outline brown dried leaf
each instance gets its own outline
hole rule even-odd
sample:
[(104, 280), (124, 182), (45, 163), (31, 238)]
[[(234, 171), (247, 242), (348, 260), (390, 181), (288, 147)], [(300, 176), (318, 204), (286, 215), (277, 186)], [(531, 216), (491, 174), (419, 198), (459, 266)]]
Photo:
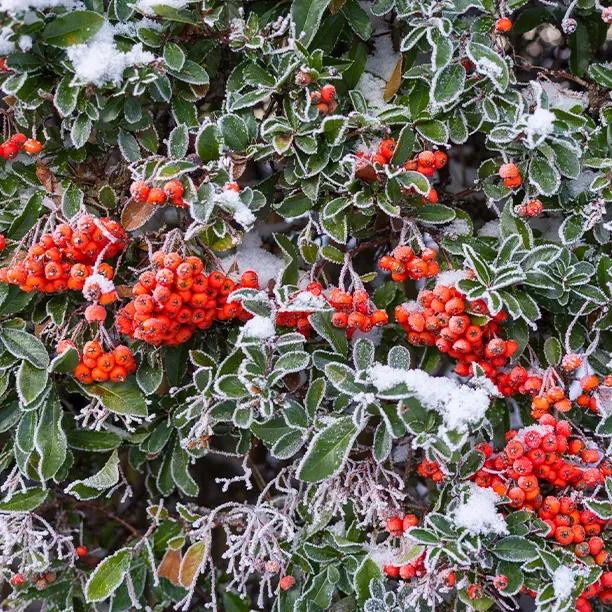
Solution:
[(193, 583), (197, 578), (201, 564), (204, 558), (206, 547), (204, 542), (200, 541), (193, 544), (188, 548), (180, 565), (179, 576), (179, 583), (185, 588), (190, 588)]
[(146, 203), (138, 203), (131, 199), (130, 199), (122, 211), (121, 220), (121, 224), (126, 231), (133, 231), (141, 227), (154, 215), (159, 206)]
[(180, 549), (174, 551), (172, 548), (168, 548), (165, 553), (157, 569), (157, 572), (160, 577), (164, 577), (170, 581), (174, 586), (181, 586), (179, 579), (179, 573), (182, 560), (182, 554)]
[(115, 288), (117, 293), (120, 298), (127, 298), (132, 297), (132, 288), (128, 285), (116, 285)]
[(385, 87), (383, 94), (383, 98), (386, 103), (397, 93), (401, 83), (402, 68), (403, 60), (403, 56), (401, 53), (395, 67)]
[(340, 11), (342, 9), (346, 2), (346, 0), (332, 0), (331, 4), (330, 5), (330, 11), (332, 15), (334, 15)]
[(57, 191), (58, 183), (55, 176), (43, 162), (37, 159), (36, 166), (36, 175), (41, 184), (45, 188), (48, 193), (56, 193)]

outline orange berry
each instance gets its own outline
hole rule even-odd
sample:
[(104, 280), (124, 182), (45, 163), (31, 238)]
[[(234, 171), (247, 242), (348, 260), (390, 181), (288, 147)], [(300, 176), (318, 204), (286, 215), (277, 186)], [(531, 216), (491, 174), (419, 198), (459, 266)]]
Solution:
[(23, 150), (29, 155), (34, 155), (40, 153), (42, 150), (42, 144), (36, 139), (27, 139), (23, 144)]
[(106, 310), (103, 305), (97, 304), (93, 304), (88, 306), (85, 310), (85, 318), (89, 323), (98, 322), (103, 322), (106, 317)]
[(166, 195), (161, 188), (154, 187), (150, 189), (150, 190), (147, 196), (146, 201), (147, 203), (161, 205), (165, 204), (166, 200)]
[(512, 26), (512, 21), (508, 18), (503, 17), (496, 20), (495, 25), (495, 31), (499, 33), (505, 33), (511, 30)]

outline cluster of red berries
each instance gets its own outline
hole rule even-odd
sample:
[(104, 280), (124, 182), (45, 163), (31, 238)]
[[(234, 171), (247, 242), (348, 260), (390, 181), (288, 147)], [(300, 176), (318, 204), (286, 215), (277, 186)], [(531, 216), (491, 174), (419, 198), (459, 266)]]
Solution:
[(313, 103), (317, 105), (317, 108), (320, 114), (326, 115), (335, 112), (337, 108), (337, 102), (335, 101), (336, 93), (336, 88), (330, 84), (326, 84), (317, 91), (311, 91), (310, 98)]
[[(79, 354), (79, 362), (73, 372), (74, 377), (83, 384), (99, 383), (109, 381), (117, 383), (125, 381), (128, 376), (136, 371), (137, 367), (133, 354), (130, 348), (124, 345), (119, 345), (110, 351), (105, 352), (100, 342), (93, 340), (85, 343), (82, 350)], [(78, 350), (74, 342), (70, 340), (61, 340), (56, 348), (57, 355), (71, 348)]]
[[(12, 265), (0, 269), (0, 282), (17, 285), (23, 292), (39, 291), (47, 293), (63, 292), (69, 289), (81, 291), (92, 274), (94, 265), (99, 257), (112, 258), (124, 249), (127, 243), (127, 235), (119, 223), (108, 218), (97, 218), (84, 213), (71, 225), (64, 223), (57, 226), (52, 234), (44, 234), (39, 241), (31, 246), (24, 258)], [(95, 272), (110, 280), (114, 272), (109, 264), (99, 264)], [(108, 303), (117, 298), (112, 291), (108, 297), (97, 296), (98, 301)]]
[(405, 162), (404, 167), (407, 170), (416, 171), (428, 177), (433, 176), (436, 170), (439, 170), (445, 167), (448, 161), (448, 156), (444, 151), (438, 150), (434, 151), (426, 150), (420, 152), (414, 159)]
[(474, 362), (481, 366), (486, 376), (495, 381), (500, 369), (503, 368), (518, 348), (518, 344), (513, 340), (504, 340), (496, 336), (500, 330), (500, 323), (508, 317), (503, 310), (483, 324), (473, 321), (470, 314), (480, 317), (489, 317), (488, 308), (483, 300), (468, 301), (456, 288), (438, 284), (433, 290), (424, 289), (419, 293), (416, 304), (403, 304), (396, 307), (395, 318), (408, 334), (408, 341), (415, 345), (435, 346), (440, 351), (457, 360), (455, 371), (459, 376), (471, 376), (470, 364)]
[[(541, 504), (540, 489), (540, 480), (560, 489), (570, 486), (577, 488), (591, 488), (602, 483), (612, 472), (609, 462), (600, 462), (602, 456), (598, 449), (586, 448), (582, 440), (575, 438), (569, 440), (572, 430), (569, 422), (555, 419), (551, 414), (545, 414), (538, 421), (539, 425), (528, 427), (519, 431), (511, 430), (506, 434), (507, 444), (502, 452), (494, 456), (490, 445), (484, 444), (477, 447), (486, 455), (485, 467), (474, 477), (478, 486), (491, 486), (498, 494), (507, 494), (515, 507), (527, 507), (537, 510)], [(517, 486), (508, 488), (507, 478), (517, 481)], [(599, 467), (585, 467), (581, 464), (592, 466), (599, 463)], [(493, 469), (498, 473), (493, 476), (489, 468)]]
[[(53, 571), (48, 571), (32, 576), (29, 580), (38, 591), (45, 589), (57, 580), (57, 574)], [(25, 584), (28, 580), (22, 573), (15, 573), (9, 580), (10, 584), (15, 587), (20, 587)]]
[(612, 375), (608, 375), (602, 379), (594, 374), (583, 376), (580, 380), (580, 384), (582, 392), (576, 399), (576, 403), (580, 406), (589, 410), (595, 413), (598, 413), (598, 403), (594, 393), (600, 386), (612, 387)]
[[(309, 321), (309, 317), (313, 312), (309, 310), (280, 310), (276, 315), (275, 324), (282, 327), (294, 328), (306, 338), (310, 337), (313, 329)], [(319, 296), (326, 298), (323, 294), (323, 286), (319, 283), (313, 280), (306, 288), (306, 292), (318, 297)], [(294, 301), (301, 295), (301, 291), (290, 301)]]
[(357, 329), (363, 332), (368, 332), (374, 327), (380, 327), (388, 324), (388, 315), (385, 310), (373, 308), (367, 291), (363, 289), (356, 290), (351, 294), (338, 288), (333, 288), (327, 297), (329, 303), (336, 311), (332, 316), (332, 323), (335, 327), (347, 330), (347, 337), (350, 339)]
[(588, 600), (597, 598), (602, 606), (612, 606), (612, 571), (607, 571), (602, 573), (601, 577), (595, 582), (587, 587), (576, 601), (576, 612), (591, 612), (592, 607)]
[(166, 253), (158, 251), (152, 254), (152, 269), (142, 273), (132, 291), (134, 299), (117, 313), (116, 325), (119, 332), (154, 345), (176, 345), (188, 341), (196, 329), (207, 329), (216, 321), (228, 321), (236, 318), (245, 321), (252, 317), (237, 301), (228, 301), (229, 294), (238, 288), (260, 288), (256, 272), (246, 271), (237, 283), (218, 270), (205, 275), (203, 260), (192, 256), (184, 258), (175, 252)]
[(175, 206), (183, 209), (186, 205), (183, 199), (184, 187), (180, 180), (174, 179), (165, 183), (163, 187), (150, 186), (143, 181), (136, 181), (131, 184), (130, 189), (130, 195), (135, 202), (152, 204), (162, 206), (169, 202)]
[[(399, 578), (403, 580), (409, 580), (415, 577), (425, 576), (426, 570), (424, 565), (425, 553), (424, 553), (409, 563), (398, 566), (391, 564), (385, 565), (383, 568), (385, 575), (390, 578)], [(385, 525), (387, 531), (394, 537), (400, 537), (407, 530), (419, 524), (419, 518), (413, 514), (407, 514), (403, 516), (392, 516), (387, 519)]]
[(30, 155), (36, 155), (42, 151), (42, 144), (36, 139), (29, 139), (24, 133), (16, 133), (7, 140), (0, 144), (0, 156), (6, 160), (13, 159), (22, 151)]
[(505, 17), (501, 17), (496, 20), (494, 28), (496, 33), (505, 33), (511, 30), (512, 26), (512, 22), (509, 18)]
[(503, 179), (503, 184), (510, 189), (514, 189), (521, 186), (522, 182), (522, 178), (519, 169), (517, 165), (513, 163), (505, 163), (500, 167), (498, 172), (499, 176)]
[(396, 247), (390, 255), (383, 256), (379, 261), (379, 267), (383, 270), (391, 273), (392, 280), (396, 282), (402, 282), (408, 279), (415, 280), (419, 280), (423, 278), (431, 278), (437, 276), (440, 270), (439, 264), (436, 259), (437, 253), (433, 249), (427, 248), (423, 249), (421, 255), (417, 256), (411, 247), (402, 245)]
[(542, 203), (539, 199), (531, 199), (525, 204), (521, 204), (516, 207), (515, 210), (518, 215), (522, 217), (537, 217), (543, 213), (544, 207)]
[(418, 475), (424, 478), (428, 478), (432, 479), (436, 483), (443, 481), (446, 475), (442, 472), (440, 464), (436, 461), (431, 461), (425, 458), (424, 458), (417, 467), (416, 471)]

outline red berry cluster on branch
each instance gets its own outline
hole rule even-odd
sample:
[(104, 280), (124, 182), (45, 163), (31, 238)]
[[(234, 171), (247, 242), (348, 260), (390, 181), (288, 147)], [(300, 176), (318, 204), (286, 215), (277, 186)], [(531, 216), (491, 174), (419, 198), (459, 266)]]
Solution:
[(245, 321), (252, 317), (237, 301), (228, 301), (229, 294), (235, 290), (243, 287), (258, 288), (259, 284), (256, 274), (251, 271), (245, 272), (238, 284), (219, 270), (205, 274), (202, 259), (192, 256), (184, 258), (175, 252), (165, 253), (157, 250), (152, 257), (152, 269), (142, 273), (132, 291), (134, 299), (117, 313), (116, 325), (119, 332), (154, 345), (177, 345), (189, 340), (196, 329), (205, 330), (216, 321), (228, 321), (236, 318)]
[(415, 280), (419, 280), (423, 278), (431, 278), (437, 276), (440, 270), (439, 265), (436, 259), (437, 254), (433, 249), (427, 248), (423, 249), (421, 255), (417, 256), (411, 247), (400, 245), (394, 249), (391, 255), (382, 256), (378, 263), (379, 267), (383, 270), (391, 273), (392, 280), (396, 282), (402, 282), (408, 279)]
[[(114, 276), (111, 265), (99, 263), (96, 271), (94, 268), (99, 259), (112, 258), (119, 254), (127, 245), (127, 235), (119, 223), (108, 218), (97, 218), (88, 214), (83, 214), (71, 225), (64, 223), (57, 226), (52, 234), (44, 234), (39, 241), (31, 246), (24, 258), (5, 268), (0, 268), (0, 282), (17, 285), (24, 292), (37, 291), (48, 293), (64, 292), (68, 289), (82, 291), (87, 280), (94, 272), (109, 280)], [(108, 296), (111, 302), (116, 296)]]
[(42, 151), (42, 144), (36, 139), (29, 139), (24, 133), (16, 133), (7, 140), (0, 144), (0, 156), (6, 160), (13, 159), (22, 151), (30, 155), (36, 155)]
[(363, 332), (369, 332), (373, 327), (385, 326), (388, 322), (388, 316), (386, 311), (372, 306), (369, 295), (366, 290), (362, 289), (355, 290), (352, 294), (337, 288), (333, 288), (327, 297), (328, 302), (336, 311), (332, 316), (332, 324), (338, 328), (347, 329), (347, 337), (350, 339), (357, 329)]
[(439, 170), (445, 167), (448, 161), (448, 155), (443, 151), (438, 150), (434, 151), (426, 150), (421, 152), (413, 159), (405, 162), (404, 167), (407, 170), (414, 171), (414, 170), (428, 177), (433, 176), (436, 170)]
[(612, 467), (609, 462), (602, 461), (603, 453), (597, 448), (586, 448), (584, 442), (578, 437), (570, 438), (572, 431), (570, 423), (547, 414), (539, 419), (539, 425), (528, 427), (518, 431), (512, 430), (507, 434), (508, 441), (502, 452), (494, 454), (491, 444), (481, 444), (478, 448), (486, 457), (484, 465), (472, 478), (478, 486), (491, 488), (500, 495), (509, 497), (512, 508), (534, 510), (550, 527), (549, 537), (566, 546), (575, 545), (574, 551), (579, 558), (591, 554), (595, 563), (602, 564), (607, 561), (607, 554), (599, 544), (599, 538), (594, 539), (591, 547), (591, 539), (600, 534), (606, 523), (588, 510), (577, 508), (579, 496), (543, 496), (543, 488), (551, 492), (590, 489), (603, 483), (606, 477), (612, 474)]
[(442, 472), (440, 464), (436, 461), (431, 461), (425, 458), (424, 458), (417, 467), (416, 471), (418, 475), (424, 478), (430, 478), (437, 483), (443, 481), (445, 478), (445, 474)]
[[(307, 310), (282, 310), (277, 312), (275, 321), (276, 325), (283, 327), (294, 328), (308, 339), (312, 332), (312, 327), (309, 321), (309, 317), (313, 311)], [(306, 291), (314, 296), (320, 296), (324, 298), (322, 285), (320, 283), (313, 281), (306, 286)], [(290, 303), (302, 294), (300, 291)]]
[(135, 202), (142, 203), (147, 203), (162, 206), (169, 202), (175, 206), (183, 209), (186, 205), (183, 199), (184, 187), (180, 180), (174, 179), (164, 184), (163, 187), (150, 186), (145, 181), (136, 181), (131, 184), (130, 189), (130, 195)]
[[(133, 354), (130, 348), (124, 345), (119, 345), (110, 351), (105, 351), (100, 343), (96, 340), (85, 342), (82, 352), (79, 352), (79, 362), (73, 372), (74, 377), (83, 384), (99, 383), (109, 381), (116, 383), (125, 381), (128, 376), (136, 371), (137, 367)], [(56, 351), (59, 355), (70, 347), (78, 349), (72, 341), (64, 340), (58, 344)]]
[(591, 612), (592, 606), (588, 601), (597, 598), (602, 606), (612, 606), (612, 571), (607, 571), (602, 573), (600, 579), (587, 587), (576, 601), (576, 612)]
[(418, 296), (417, 303), (398, 305), (395, 310), (396, 320), (408, 334), (408, 341), (415, 345), (435, 346), (439, 351), (458, 361), (454, 371), (461, 376), (471, 376), (471, 363), (477, 363), (482, 367), (486, 376), (495, 381), (499, 373), (519, 347), (514, 340), (504, 340), (498, 337), (501, 322), (507, 318), (505, 312), (501, 311), (485, 323), (480, 322), (482, 317), (489, 317), (488, 309), (484, 301), (480, 300), (469, 302), (456, 288), (438, 284), (433, 290), (423, 289)]
[(317, 91), (310, 92), (310, 98), (313, 103), (317, 105), (317, 108), (320, 114), (325, 115), (335, 112), (337, 107), (337, 102), (335, 101), (336, 93), (336, 88), (331, 84), (326, 84)]
[[(403, 580), (409, 580), (415, 577), (420, 577), (425, 575), (426, 571), (424, 565), (425, 553), (408, 563), (399, 566), (391, 564), (387, 564), (383, 568), (385, 575), (390, 578), (399, 578)], [(413, 514), (407, 514), (403, 516), (392, 516), (387, 519), (385, 525), (387, 531), (394, 537), (400, 537), (407, 530), (419, 524), (419, 518)]]

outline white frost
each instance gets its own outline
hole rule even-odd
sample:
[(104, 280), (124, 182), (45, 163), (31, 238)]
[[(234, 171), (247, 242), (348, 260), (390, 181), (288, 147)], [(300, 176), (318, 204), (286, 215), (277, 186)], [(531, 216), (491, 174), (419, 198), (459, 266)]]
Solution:
[(234, 220), (245, 228), (249, 228), (255, 222), (256, 218), (252, 211), (243, 203), (238, 192), (228, 189), (226, 189), (217, 195), (216, 202), (233, 215)]
[(9, 13), (13, 15), (23, 13), (29, 10), (40, 10), (61, 7), (63, 7), (71, 9), (83, 6), (82, 2), (75, 0), (0, 0), (0, 11)]
[(5, 56), (13, 52), (15, 48), (15, 44), (8, 38), (13, 35), (13, 31), (11, 27), (5, 26), (0, 31), (0, 55)]
[(555, 115), (550, 111), (539, 106), (533, 113), (527, 116), (525, 131), (527, 142), (530, 148), (534, 148), (543, 142), (543, 141), (553, 130), (553, 123), (555, 119)]
[(439, 274), (437, 278), (436, 283), (438, 285), (450, 287), (457, 287), (458, 282), (467, 278), (467, 270), (448, 270)]
[(456, 525), (464, 528), (472, 534), (487, 534), (491, 533), (500, 534), (504, 534), (508, 533), (507, 525), (503, 517), (496, 509), (496, 504), (501, 501), (499, 496), (490, 488), (482, 488), (470, 482), (470, 491), (468, 499), (457, 507), (452, 514)]

